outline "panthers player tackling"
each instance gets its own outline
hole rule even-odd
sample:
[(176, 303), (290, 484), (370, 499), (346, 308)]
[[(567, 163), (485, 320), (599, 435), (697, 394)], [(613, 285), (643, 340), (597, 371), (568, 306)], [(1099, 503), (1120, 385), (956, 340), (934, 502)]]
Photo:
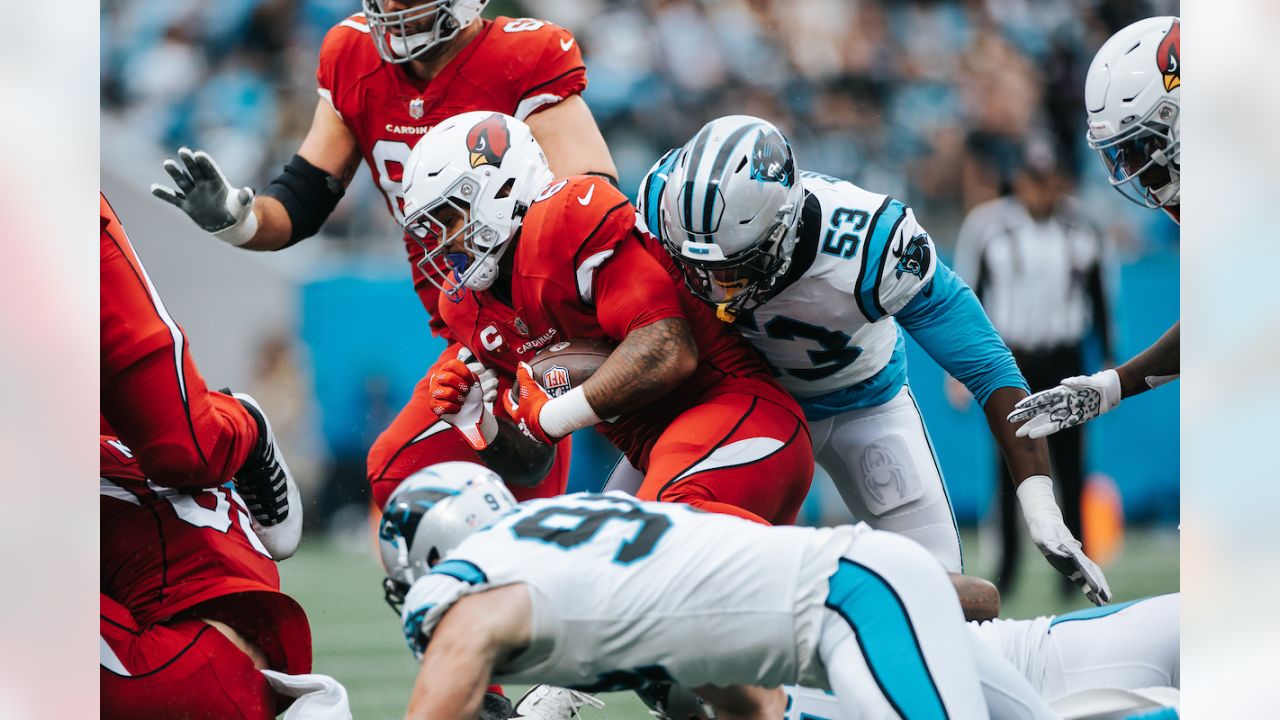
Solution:
[[(782, 718), (787, 699), (778, 684), (795, 683), (832, 690), (848, 717), (961, 718), (1051, 718), (1049, 706), (999, 654), (967, 633), (956, 595), (936, 560), (910, 540), (861, 525), (822, 529), (766, 526), (673, 503), (642, 502), (623, 493), (579, 494), (516, 505), (496, 474), (472, 463), (448, 463), (427, 468), (403, 483), (388, 502), (378, 535), (388, 577), (403, 589), (402, 623), (407, 642), (422, 662), (407, 718), (462, 718), (474, 716), (491, 674), (505, 681), (551, 682), (591, 692), (622, 690), (673, 682), (696, 689), (713, 707), (719, 720)], [(989, 708), (987, 697), (1004, 698)]]
[[(525, 120), (546, 151), (549, 163), (560, 174), (595, 174), (613, 181), (617, 171), (581, 93), (588, 83), (581, 53), (573, 35), (561, 27), (534, 18), (479, 17), (488, 0), (363, 0), (363, 10), (331, 28), (320, 50), (317, 77), (319, 97), (309, 132), (283, 172), (259, 193), (231, 185), (208, 154), (184, 148), (163, 165), (177, 187), (152, 186), (153, 194), (185, 211), (201, 228), (238, 247), (262, 251), (281, 250), (315, 234), (333, 211), (363, 158), (398, 225), (404, 222), (402, 176), (411, 150), (429, 129), (451, 115), (472, 110), (497, 110)], [(368, 475), (375, 502), (381, 505), (400, 480), (430, 462), (478, 459), (472, 448), (427, 410), (429, 370), (406, 406), (375, 442), (368, 455)], [(417, 294), (430, 315), (432, 330), (451, 342), (440, 359), (455, 359), (459, 347), (437, 316), (438, 291), (420, 272), (421, 245), (406, 233), (404, 241)], [(547, 480), (535, 487), (513, 489), (522, 498), (559, 495), (567, 480), (569, 448), (565, 443)], [(502, 385), (509, 386), (514, 378), (505, 375)]]
[[(613, 185), (587, 175), (555, 178), (528, 126), (511, 116), (475, 111), (451, 118), (432, 129), (412, 152), (406, 171), (406, 227), (424, 230), (423, 272), (442, 289), (441, 318), (486, 367), (517, 375), (517, 389), (500, 393), (507, 412), (530, 438), (544, 444), (555, 444), (577, 429), (595, 426), (645, 474), (637, 495), (774, 524), (793, 522), (810, 483), (814, 463), (808, 433), (799, 406), (772, 378), (754, 351), (686, 290), (673, 263), (650, 237), (635, 230), (635, 209)], [(588, 380), (554, 399), (533, 377), (528, 363), (540, 349), (570, 339), (596, 339), (616, 346)], [(432, 398), (451, 401), (436, 407), (438, 415), (487, 442), (488, 410), (463, 422), (457, 410), (478, 381), (461, 362), (441, 364), (432, 378)]]
[[(1119, 31), (1100, 48), (1092, 62), (1086, 80), (1085, 96), (1088, 115), (1088, 143), (1098, 154), (1108, 172), (1110, 184), (1126, 198), (1145, 207), (1161, 209), (1176, 222), (1180, 222), (1180, 20), (1176, 17), (1156, 17), (1138, 21)], [(1180, 323), (1176, 323), (1157, 342), (1124, 364), (1092, 375), (1067, 378), (1057, 387), (1036, 393), (1021, 401), (1007, 419), (1012, 423), (1023, 423), (1018, 432), (1019, 436), (1042, 437), (1085, 422), (1115, 408), (1122, 400), (1178, 378), (1179, 371)]]
[(686, 145), (663, 156), (644, 179), (639, 193), (642, 218), (678, 265), (690, 290), (743, 332), (773, 366), (781, 383), (798, 399), (810, 423), (819, 464), (828, 471), (853, 515), (874, 527), (906, 535), (930, 550), (950, 572), (962, 572), (961, 547), (950, 502), (921, 415), (906, 383), (905, 329), (941, 366), (966, 385), (980, 405), (1009, 466), (1033, 541), (1053, 566), (1079, 584), (1093, 603), (1106, 603), (1111, 595), (1103, 573), (1087, 556), (1064, 523), (1053, 494), (1046, 443), (1017, 438), (1004, 418), (1028, 390), (1015, 362), (971, 290), (937, 257), (932, 239), (902, 202), (831, 177), (798, 171), (790, 144), (777, 127), (759, 118), (739, 115), (720, 118), (705, 125)]

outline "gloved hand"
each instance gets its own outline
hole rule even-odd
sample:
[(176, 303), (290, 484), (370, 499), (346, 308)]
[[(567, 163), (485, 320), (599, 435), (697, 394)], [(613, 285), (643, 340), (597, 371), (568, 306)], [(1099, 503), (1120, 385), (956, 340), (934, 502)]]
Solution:
[[(559, 437), (552, 437), (543, 427), (541, 421), (542, 410), (552, 398), (532, 377), (532, 369), (528, 364), (521, 362), (517, 370), (516, 384), (509, 393), (502, 394), (503, 404), (508, 414), (516, 423), (518, 428), (528, 437), (537, 442), (548, 444), (554, 443)], [(512, 397), (518, 394), (518, 398)]]
[(164, 160), (163, 167), (176, 184), (176, 188), (155, 184), (151, 186), (152, 194), (182, 210), (201, 228), (222, 240), (236, 246), (243, 245), (251, 240), (257, 231), (258, 221), (252, 210), (254, 191), (248, 187), (236, 188), (230, 184), (216, 163), (207, 153), (183, 147), (177, 152), (182, 165), (171, 159)]
[(1007, 419), (1010, 423), (1028, 421), (1017, 430), (1017, 437), (1041, 438), (1063, 429), (1079, 425), (1116, 407), (1121, 402), (1121, 389), (1119, 377), (1114, 369), (1108, 369), (1090, 376), (1077, 376), (1064, 379), (1059, 386), (1030, 395), (1017, 403)]
[[(498, 425), (490, 404), (483, 399), (486, 394), (485, 383), (470, 366), (459, 359), (451, 359), (440, 364), (432, 374), (429, 381), (429, 392), (432, 412), (461, 432), (469, 444), (477, 451), (487, 448), (498, 433)], [(488, 371), (491, 380), (489, 394), (496, 395), (497, 379)], [(483, 371), (487, 372), (479, 363), (473, 363)]]
[(1109, 586), (1101, 569), (1083, 553), (1082, 546), (1065, 525), (1054, 495), (1051, 479), (1041, 474), (1025, 479), (1017, 488), (1017, 493), (1032, 540), (1053, 567), (1081, 587), (1090, 601), (1097, 605), (1107, 604), (1111, 598)]

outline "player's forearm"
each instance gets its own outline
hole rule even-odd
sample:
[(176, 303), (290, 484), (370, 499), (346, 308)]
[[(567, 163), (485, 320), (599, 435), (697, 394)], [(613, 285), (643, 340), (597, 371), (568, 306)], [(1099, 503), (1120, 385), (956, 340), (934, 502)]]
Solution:
[(1126, 398), (1146, 391), (1180, 373), (1180, 322), (1174, 324), (1161, 338), (1137, 356), (1116, 368), (1121, 383), (1121, 397)]
[(256, 195), (252, 209), (257, 218), (257, 230), (252, 239), (239, 247), (245, 249), (259, 251), (273, 251), (281, 249), (289, 245), (292, 232), (292, 224), (288, 214), (283, 205), (276, 199), (268, 196)]
[(1016, 403), (1028, 395), (1024, 389), (1013, 387), (1003, 387), (992, 392), (983, 408), (991, 433), (1001, 450), (1015, 486), (1027, 478), (1036, 475), (1050, 476), (1050, 468), (1047, 443), (1044, 439), (1021, 438), (1016, 435), (1017, 426), (1007, 421), (1007, 417)]
[(442, 636), (433, 640), (422, 661), (405, 716), (406, 720), (435, 720), (441, 718), (474, 718), (479, 715), (491, 672), (493, 658), (474, 641), (453, 642)]
[(682, 318), (667, 318), (631, 331), (589, 380), (582, 385), (586, 399), (598, 417), (610, 418), (661, 400), (694, 372), (698, 362), (698, 350), (687, 322)]

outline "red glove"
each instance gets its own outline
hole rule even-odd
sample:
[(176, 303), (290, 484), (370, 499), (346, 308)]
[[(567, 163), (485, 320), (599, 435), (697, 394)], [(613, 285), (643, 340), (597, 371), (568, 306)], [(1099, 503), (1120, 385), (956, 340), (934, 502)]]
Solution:
[[(551, 444), (560, 438), (551, 438), (541, 425), (541, 414), (544, 407), (552, 398), (532, 377), (532, 370), (527, 363), (521, 362), (516, 372), (516, 383), (511, 392), (502, 394), (504, 406), (508, 414), (516, 423), (518, 428), (528, 437), (537, 442)], [(512, 398), (518, 392), (518, 400)]]
[(471, 369), (459, 359), (450, 359), (439, 364), (429, 381), (430, 406), (433, 413), (460, 431), (471, 446), (478, 451), (486, 448), (496, 435), (498, 429), (496, 420), (484, 400), (484, 389), (481, 381)]

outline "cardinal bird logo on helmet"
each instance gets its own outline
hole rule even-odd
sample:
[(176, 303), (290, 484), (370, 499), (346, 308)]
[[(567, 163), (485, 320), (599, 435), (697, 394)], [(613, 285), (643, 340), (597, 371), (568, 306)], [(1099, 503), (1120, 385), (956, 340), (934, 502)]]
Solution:
[(511, 137), (505, 116), (499, 113), (493, 113), (472, 127), (467, 136), (467, 141), (470, 152), (470, 164), (474, 168), (485, 164), (499, 166), (511, 145)]
[(1167, 92), (1180, 86), (1180, 24), (1179, 20), (1174, 20), (1173, 24), (1160, 43), (1157, 48), (1156, 58), (1157, 66), (1163, 76), (1164, 86)]

